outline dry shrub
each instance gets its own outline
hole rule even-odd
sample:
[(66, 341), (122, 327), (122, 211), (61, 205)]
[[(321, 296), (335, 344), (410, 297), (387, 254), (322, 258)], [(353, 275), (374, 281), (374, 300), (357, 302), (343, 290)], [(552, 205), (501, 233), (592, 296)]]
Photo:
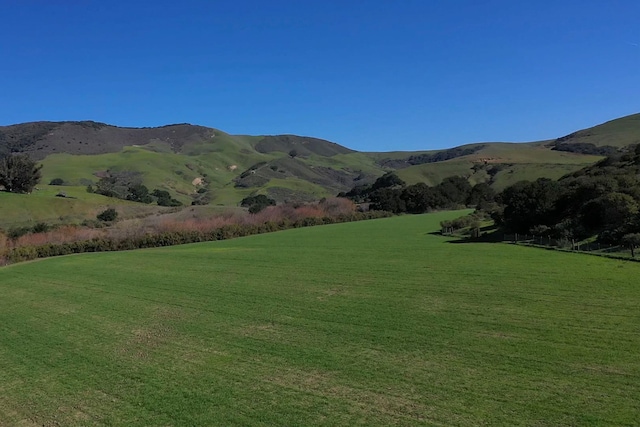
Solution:
[(0, 254), (2, 253), (9, 248), (9, 240), (5, 234), (1, 232), (0, 233)]
[(160, 218), (153, 224), (153, 231), (157, 233), (172, 232), (190, 231), (205, 232), (220, 228), (226, 225), (236, 224), (238, 222), (231, 217), (215, 216), (217, 217), (201, 218), (193, 218), (180, 221), (172, 218), (168, 218), (164, 219)]
[(37, 246), (51, 244), (62, 244), (90, 240), (94, 238), (102, 237), (106, 234), (104, 230), (100, 230), (73, 226), (68, 225), (66, 226), (61, 226), (47, 232), (27, 234), (20, 237), (15, 241), (14, 247)]
[(145, 230), (142, 226), (142, 220), (138, 219), (132, 219), (130, 220), (124, 221), (116, 223), (114, 226), (107, 229), (107, 235), (109, 238), (117, 240), (132, 239), (141, 237), (145, 234)]
[[(122, 221), (108, 228), (97, 229), (73, 226), (60, 226), (47, 232), (27, 234), (14, 241), (0, 232), (0, 265), (9, 261), (14, 262), (41, 257), (52, 256), (85, 251), (119, 250), (197, 242), (209, 239), (224, 239), (265, 232), (279, 230), (290, 227), (308, 226), (376, 217), (369, 214), (357, 214), (354, 203), (349, 200), (338, 198), (329, 198), (316, 203), (270, 206), (255, 214), (250, 214), (243, 210), (229, 210), (210, 216), (200, 216), (194, 209), (177, 215), (154, 216), (145, 218)], [(64, 246), (69, 243), (76, 243), (85, 242), (81, 245)]]
[(275, 223), (284, 220), (283, 210), (283, 206), (269, 206), (255, 214), (253, 214), (245, 218), (244, 223), (246, 224), (255, 225), (270, 222)]
[(346, 215), (354, 213), (356, 210), (356, 206), (354, 202), (346, 198), (332, 197), (334, 198), (328, 198), (323, 201), (319, 202), (319, 207), (322, 208), (326, 216), (335, 217), (342, 215)]
[(294, 221), (301, 220), (307, 218), (320, 218), (326, 215), (319, 206), (315, 205), (304, 205), (299, 207), (295, 208), (294, 213), (294, 217), (292, 218)]
[(311, 203), (300, 205), (294, 205), (288, 204), (273, 206), (269, 206), (257, 213), (249, 216), (243, 223), (256, 225), (271, 222), (277, 223), (283, 221), (295, 222), (307, 218), (338, 217), (338, 216), (351, 214), (356, 211), (354, 202), (347, 199), (339, 198), (330, 198), (318, 203)]

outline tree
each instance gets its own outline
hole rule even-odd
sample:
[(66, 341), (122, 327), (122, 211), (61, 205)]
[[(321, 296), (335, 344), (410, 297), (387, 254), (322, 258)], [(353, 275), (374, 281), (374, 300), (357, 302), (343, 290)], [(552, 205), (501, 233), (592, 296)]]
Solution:
[(503, 191), (500, 196), (504, 205), (503, 222), (507, 229), (513, 232), (524, 233), (528, 232), (533, 227), (539, 225), (552, 226), (558, 222), (558, 216), (556, 207), (556, 203), (562, 195), (562, 187), (555, 181), (544, 178), (540, 178), (534, 182), (522, 181), (514, 184)]
[(0, 186), (4, 187), (5, 191), (17, 193), (30, 193), (40, 180), (42, 165), (38, 165), (26, 155), (10, 155), (0, 159)]
[(382, 176), (377, 179), (371, 187), (371, 190), (377, 190), (383, 188), (388, 188), (401, 187), (405, 185), (405, 182), (400, 178), (393, 172), (387, 172)]
[(254, 196), (249, 196), (244, 198), (241, 202), (241, 207), (248, 207), (250, 213), (257, 213), (269, 206), (276, 206), (276, 201), (264, 195), (256, 195)]
[(630, 233), (625, 235), (624, 235), (622, 239), (622, 243), (626, 246), (630, 248), (631, 252), (631, 255), (634, 259), (635, 255), (635, 249), (640, 246), (640, 233)]
[(131, 193), (131, 188), (141, 184), (142, 180), (141, 173), (134, 171), (108, 171), (106, 176), (102, 177), (96, 184), (95, 193), (101, 194), (105, 196), (118, 198), (126, 200)]
[(487, 183), (479, 183), (474, 186), (470, 189), (469, 195), (467, 199), (466, 204), (470, 206), (481, 206), (486, 205), (495, 200), (496, 193), (491, 186)]
[(179, 200), (172, 198), (169, 192), (165, 190), (155, 189), (151, 195), (157, 198), (157, 204), (160, 206), (166, 206), (171, 207), (182, 206), (182, 204)]
[(376, 190), (370, 194), (370, 203), (371, 201), (370, 209), (375, 210), (381, 210), (396, 213), (406, 212), (406, 203), (401, 197), (403, 191), (389, 188), (381, 188)]
[(130, 186), (128, 190), (129, 192), (126, 197), (127, 200), (148, 204), (152, 202), (153, 200), (149, 194), (149, 190), (145, 185), (141, 184), (135, 184)]
[(459, 176), (451, 176), (446, 178), (434, 188), (441, 193), (441, 195), (449, 201), (449, 205), (452, 207), (465, 204), (471, 192), (472, 187), (468, 180)]
[(430, 195), (435, 191), (424, 183), (419, 183), (407, 187), (402, 190), (401, 197), (405, 202), (406, 212), (417, 214), (427, 212), (432, 208)]
[(118, 212), (114, 209), (113, 208), (109, 208), (104, 211), (100, 213), (97, 215), (97, 219), (104, 222), (109, 222), (114, 221), (116, 220), (118, 216)]
[(605, 230), (611, 231), (615, 229), (623, 229), (632, 222), (639, 210), (637, 202), (630, 195), (616, 192), (611, 193), (590, 201), (583, 205), (579, 213), (580, 220), (585, 229), (593, 232)]

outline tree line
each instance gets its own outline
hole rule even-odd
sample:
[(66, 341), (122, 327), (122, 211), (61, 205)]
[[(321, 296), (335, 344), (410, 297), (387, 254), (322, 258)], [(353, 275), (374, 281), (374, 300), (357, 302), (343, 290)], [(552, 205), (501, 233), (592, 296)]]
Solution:
[(491, 212), (493, 219), (508, 232), (527, 233), (557, 238), (582, 239), (595, 236), (602, 242), (611, 243), (630, 242), (640, 230), (640, 149), (640, 144), (627, 152), (612, 155), (594, 165), (565, 176), (557, 181), (542, 178), (532, 182), (524, 181), (512, 185), (499, 194), (496, 199), (497, 205)]
[(429, 212), (435, 210), (451, 209), (469, 206), (477, 206), (482, 207), (495, 201), (496, 193), (487, 183), (480, 183), (472, 186), (467, 179), (459, 176), (446, 177), (441, 183), (435, 186), (429, 186), (423, 182), (412, 185), (408, 185), (393, 172), (388, 172), (370, 185), (357, 186), (348, 192), (338, 194), (339, 197), (346, 197), (357, 203), (369, 203), (369, 208), (373, 210), (383, 210), (395, 213), (411, 213), (415, 214)]
[(368, 203), (371, 210), (383, 210), (395, 213), (418, 213), (464, 207), (474, 207), (478, 211), (491, 217), (502, 232), (528, 234), (559, 239), (579, 240), (596, 237), (599, 242), (625, 244), (631, 248), (640, 247), (640, 145), (630, 147), (626, 152), (615, 153), (595, 164), (556, 180), (541, 178), (534, 181), (520, 181), (497, 193), (488, 183), (471, 184), (464, 177), (456, 176), (445, 178), (439, 185), (429, 186), (424, 183), (408, 185), (393, 172), (387, 173), (370, 185), (357, 186), (348, 192), (338, 194), (359, 203)]

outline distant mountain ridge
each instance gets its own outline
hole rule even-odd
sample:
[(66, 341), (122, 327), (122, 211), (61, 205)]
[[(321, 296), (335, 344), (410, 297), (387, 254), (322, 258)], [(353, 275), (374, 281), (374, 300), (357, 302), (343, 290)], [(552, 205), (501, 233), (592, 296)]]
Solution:
[[(26, 153), (38, 160), (42, 159), (51, 154), (64, 153), (79, 155), (92, 155), (118, 152), (128, 146), (142, 146), (154, 143), (167, 143), (175, 153), (180, 153), (183, 146), (190, 143), (201, 143), (214, 139), (219, 130), (185, 123), (146, 128), (137, 128), (119, 127), (93, 121), (65, 122), (33, 122), (0, 127), (0, 150), (7, 152), (19, 152)], [(299, 155), (316, 154), (324, 156), (356, 152), (338, 144), (317, 138), (292, 135), (277, 135), (275, 136), (264, 136), (255, 146), (256, 152), (269, 153), (276, 151), (287, 153), (295, 149)]]
[(359, 152), (332, 142), (308, 136), (284, 135), (231, 135), (217, 129), (182, 123), (150, 128), (124, 128), (93, 121), (37, 122), (0, 126), (0, 156), (9, 153), (26, 153), (43, 164), (43, 185), (54, 179), (62, 180), (67, 187), (81, 187), (94, 183), (108, 171), (138, 171), (146, 186), (165, 190), (186, 204), (235, 205), (247, 195), (264, 194), (279, 201), (303, 201), (334, 195), (358, 185), (371, 183), (386, 172), (394, 171), (409, 184), (420, 182), (435, 185), (448, 176), (462, 176), (472, 183), (487, 182), (498, 190), (523, 179), (533, 180), (540, 177), (556, 179), (594, 163), (607, 154), (624, 150), (631, 145), (640, 143), (640, 113), (617, 119), (552, 140), (527, 143), (477, 143), (441, 150), (377, 153)]
[(215, 131), (209, 128), (187, 124), (178, 124), (152, 128), (125, 128), (92, 121), (82, 121), (80, 122), (34, 122), (0, 127), (0, 149), (5, 147), (4, 151), (29, 153), (33, 158), (40, 160), (51, 154), (62, 153), (81, 155), (93, 155), (117, 152), (126, 146), (145, 145), (155, 142), (163, 142), (169, 144), (174, 151), (179, 151), (184, 143), (201, 141), (215, 136)]

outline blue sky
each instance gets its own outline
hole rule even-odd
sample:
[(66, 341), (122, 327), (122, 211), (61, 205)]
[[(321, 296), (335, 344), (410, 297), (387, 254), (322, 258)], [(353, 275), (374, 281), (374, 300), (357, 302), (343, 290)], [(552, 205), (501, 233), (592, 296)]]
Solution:
[(553, 138), (621, 116), (640, 112), (640, 1), (619, 0), (597, 1), (497, 0), (287, 0), (182, 1), (0, 0), (0, 125), (42, 120), (93, 120), (123, 126), (143, 127), (185, 122), (218, 128), (233, 134), (296, 134), (320, 137), (363, 151), (411, 150), (441, 148), (482, 141), (528, 141)]

